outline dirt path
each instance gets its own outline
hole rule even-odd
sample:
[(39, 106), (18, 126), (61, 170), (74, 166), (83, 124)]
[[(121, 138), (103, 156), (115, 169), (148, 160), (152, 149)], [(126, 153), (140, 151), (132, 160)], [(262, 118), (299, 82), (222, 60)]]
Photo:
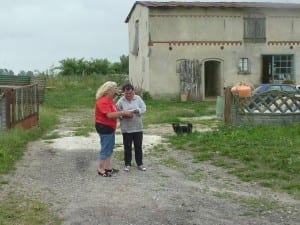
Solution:
[[(97, 134), (93, 133), (88, 137), (72, 136), (72, 121), (80, 119), (81, 115), (64, 117), (57, 130), (63, 137), (51, 140), (40, 140), (29, 144), (28, 150), (22, 160), (18, 163), (18, 167), (7, 188), (16, 192), (39, 198), (52, 204), (54, 212), (63, 217), (65, 225), (220, 225), (293, 225), (300, 224), (300, 201), (295, 200), (284, 194), (276, 193), (251, 183), (245, 183), (228, 174), (221, 168), (215, 167), (206, 162), (194, 163), (192, 158), (187, 152), (171, 149), (164, 141), (160, 135), (172, 132), (169, 125), (150, 126), (145, 132), (144, 148), (145, 152), (144, 164), (147, 168), (146, 173), (133, 168), (130, 173), (121, 171), (110, 179), (97, 176), (97, 155), (99, 146)], [(121, 138), (118, 134), (116, 154), (122, 155)], [(114, 159), (114, 167), (122, 169), (123, 165), (122, 161)], [(206, 127), (198, 128), (205, 131)]]

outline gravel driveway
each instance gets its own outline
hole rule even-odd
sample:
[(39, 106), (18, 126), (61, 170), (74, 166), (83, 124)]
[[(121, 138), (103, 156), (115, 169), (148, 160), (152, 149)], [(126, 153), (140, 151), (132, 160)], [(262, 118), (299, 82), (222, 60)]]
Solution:
[[(149, 126), (145, 131), (144, 142), (144, 163), (147, 168), (146, 172), (139, 171), (134, 166), (130, 173), (122, 171), (123, 162), (115, 158), (113, 161), (114, 167), (120, 169), (119, 173), (110, 178), (101, 177), (97, 175), (98, 136), (94, 133), (87, 137), (73, 136), (72, 120), (78, 120), (84, 115), (61, 117), (61, 123), (55, 132), (61, 133), (61, 138), (49, 140), (39, 140), (28, 145), (28, 149), (23, 158), (18, 164), (15, 174), (10, 180), (8, 189), (28, 195), (37, 197), (46, 202), (51, 203), (53, 211), (64, 218), (63, 224), (68, 225), (255, 225), (295, 225), (300, 224), (300, 201), (295, 200), (283, 193), (275, 193), (270, 190), (258, 186), (254, 183), (245, 183), (228, 174), (221, 168), (215, 167), (206, 162), (194, 163), (188, 152), (173, 149), (164, 142), (162, 135), (172, 132), (170, 125)], [(121, 136), (117, 134), (117, 145), (116, 154), (122, 150), (121, 141)], [(198, 130), (206, 130), (206, 126)]]

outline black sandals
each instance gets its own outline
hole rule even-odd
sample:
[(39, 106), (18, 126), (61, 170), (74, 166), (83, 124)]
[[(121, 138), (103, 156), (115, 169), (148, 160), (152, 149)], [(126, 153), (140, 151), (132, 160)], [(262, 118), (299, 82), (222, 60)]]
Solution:
[(98, 175), (104, 177), (111, 177), (112, 176), (111, 172), (106, 171), (103, 173), (102, 174), (99, 170), (98, 172)]
[(113, 173), (117, 173), (120, 171), (117, 169), (113, 168), (111, 169), (105, 169), (106, 172)]

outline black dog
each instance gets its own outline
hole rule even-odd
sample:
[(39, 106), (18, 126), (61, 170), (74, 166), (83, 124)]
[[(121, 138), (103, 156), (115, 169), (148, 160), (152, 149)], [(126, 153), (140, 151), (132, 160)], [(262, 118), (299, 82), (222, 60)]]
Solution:
[(181, 125), (178, 123), (172, 123), (172, 125), (173, 129), (176, 134), (190, 133), (192, 132), (192, 128), (194, 126), (190, 123), (189, 123), (186, 125)]

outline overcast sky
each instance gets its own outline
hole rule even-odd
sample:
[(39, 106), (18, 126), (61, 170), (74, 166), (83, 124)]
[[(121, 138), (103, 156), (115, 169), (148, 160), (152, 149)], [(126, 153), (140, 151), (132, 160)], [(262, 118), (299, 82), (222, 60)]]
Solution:
[[(0, 0), (1, 5), (0, 10), (0, 68), (5, 68), (14, 71), (17, 75), (21, 70), (28, 71), (45, 71), (51, 67), (59, 65), (60, 60), (68, 58), (102, 59), (106, 58), (111, 62), (118, 62), (120, 56), (128, 54), (128, 25), (125, 20), (135, 0), (25, 0)], [(272, 0), (278, 2), (287, 2), (300, 3), (300, 0)]]

